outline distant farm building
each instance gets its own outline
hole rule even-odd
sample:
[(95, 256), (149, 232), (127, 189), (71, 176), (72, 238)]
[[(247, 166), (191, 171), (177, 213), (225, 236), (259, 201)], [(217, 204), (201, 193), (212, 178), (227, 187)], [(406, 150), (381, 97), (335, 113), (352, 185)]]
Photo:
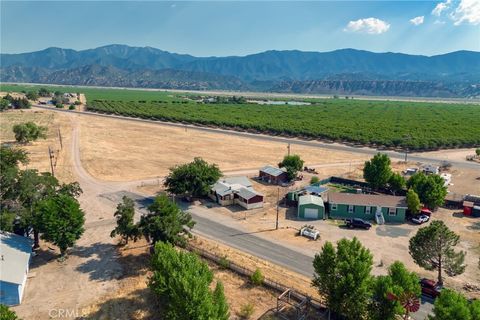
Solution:
[(324, 203), (321, 197), (309, 194), (299, 196), (298, 203), (298, 209), (297, 213), (299, 218), (306, 219), (325, 219), (325, 210)]
[(254, 189), (250, 180), (246, 177), (230, 177), (226, 178), (223, 178), (218, 181), (212, 187), (209, 194), (210, 198), (222, 206), (237, 204), (247, 209), (259, 208), (263, 207), (264, 196), (256, 191)]
[(329, 212), (331, 218), (343, 219), (350, 218), (359, 218), (367, 220), (375, 220), (380, 224), (387, 222), (391, 222), (404, 223), (407, 209), (406, 197), (383, 195), (360, 194), (346, 193), (336, 193), (332, 192), (328, 194)]
[(467, 216), (480, 217), (480, 196), (471, 195), (467, 195), (464, 197), (463, 206), (463, 214)]
[(0, 232), (0, 303), (9, 306), (17, 305), (21, 303), (23, 294), (27, 279), (27, 275), (29, 270), (29, 264), (32, 253), (32, 248), (33, 242), (31, 239), (13, 234), (14, 233)]
[(259, 177), (261, 180), (271, 184), (281, 184), (287, 182), (288, 178), (286, 170), (282, 168), (279, 168), (269, 165), (266, 166), (260, 169), (259, 173)]

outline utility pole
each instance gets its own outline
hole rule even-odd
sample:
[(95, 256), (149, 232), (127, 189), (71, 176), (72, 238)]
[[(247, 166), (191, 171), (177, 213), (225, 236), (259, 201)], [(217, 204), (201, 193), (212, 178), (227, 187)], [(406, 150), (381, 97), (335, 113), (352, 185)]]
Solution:
[(276, 225), (275, 230), (279, 230), (278, 229), (279, 220), (278, 222), (279, 216), (279, 197), (280, 189), (278, 186), (277, 193), (277, 199), (276, 216)]
[(61, 148), (62, 150), (63, 148), (63, 143), (61, 133), (60, 128), (58, 128), (58, 132), (59, 140)]
[(52, 152), (50, 145), (48, 148), (50, 163), (51, 169), (51, 173), (54, 178), (55, 176), (54, 172), (54, 168), (53, 161), (54, 155), (53, 150)]
[(290, 144), (289, 142), (287, 148), (288, 152), (288, 156), (290, 156)]

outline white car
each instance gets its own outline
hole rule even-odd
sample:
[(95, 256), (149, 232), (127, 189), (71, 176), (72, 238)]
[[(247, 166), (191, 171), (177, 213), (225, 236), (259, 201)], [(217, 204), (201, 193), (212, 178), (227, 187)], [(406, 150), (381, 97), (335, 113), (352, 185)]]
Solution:
[(422, 224), (429, 221), (429, 216), (427, 215), (422, 214), (418, 216), (417, 216), (413, 218), (412, 217), (412, 222), (418, 224)]

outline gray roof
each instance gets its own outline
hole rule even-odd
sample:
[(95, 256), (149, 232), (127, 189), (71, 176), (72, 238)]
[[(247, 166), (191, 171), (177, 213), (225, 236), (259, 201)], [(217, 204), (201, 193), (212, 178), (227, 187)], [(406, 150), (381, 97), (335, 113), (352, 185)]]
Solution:
[(331, 192), (328, 195), (328, 201), (331, 203), (351, 205), (370, 206), (393, 207), (407, 208), (406, 198), (401, 196), (382, 195), (364, 194), (343, 193)]
[(28, 238), (5, 232), (0, 232), (0, 270), (1, 268), (0, 277), (0, 281), (2, 281), (17, 284), (22, 284), (26, 276), (26, 272), (32, 251), (33, 241)]
[(216, 182), (212, 187), (213, 190), (218, 194), (222, 196), (232, 193), (232, 191), (231, 186), (221, 182)]
[(222, 196), (230, 194), (243, 188), (247, 188), (251, 189), (252, 185), (251, 181), (245, 176), (241, 176), (237, 177), (230, 177), (222, 178), (215, 183), (212, 188), (216, 193)]
[(320, 194), (328, 190), (328, 188), (327, 187), (323, 187), (310, 185), (310, 186), (305, 187), (305, 189), (307, 192)]
[(286, 169), (280, 168), (279, 168), (269, 165), (268, 165), (264, 167), (259, 170), (269, 175), (274, 176), (279, 176), (287, 171), (284, 170)]
[(245, 176), (239, 176), (237, 177), (225, 177), (220, 179), (219, 181), (222, 182), (229, 184), (237, 184), (242, 185), (245, 187), (251, 187), (252, 185), (251, 181)]
[(251, 188), (243, 188), (239, 190), (238, 193), (239, 196), (245, 199), (250, 199), (257, 195), (263, 196), (263, 195), (257, 192)]
[(304, 196), (300, 196), (298, 202), (298, 206), (309, 204), (312, 204), (324, 207), (324, 204), (322, 198), (317, 196), (311, 195), (302, 195)]

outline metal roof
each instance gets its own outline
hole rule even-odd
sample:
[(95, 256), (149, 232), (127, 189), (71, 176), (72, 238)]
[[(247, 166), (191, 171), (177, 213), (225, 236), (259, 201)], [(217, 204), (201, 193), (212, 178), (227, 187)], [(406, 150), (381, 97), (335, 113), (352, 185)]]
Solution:
[(262, 194), (258, 193), (254, 190), (249, 188), (243, 188), (238, 191), (238, 195), (243, 198), (248, 200), (256, 196), (257, 195), (263, 196)]
[(17, 284), (23, 284), (24, 280), (26, 276), (26, 272), (32, 251), (33, 242), (31, 239), (6, 232), (0, 232), (0, 270), (1, 268), (0, 277), (0, 281), (2, 281)]
[(327, 187), (323, 187), (311, 185), (309, 186), (307, 186), (304, 190), (308, 191), (307, 192), (319, 194), (324, 192), (328, 190), (328, 188)]
[(284, 170), (286, 169), (274, 167), (270, 165), (268, 165), (260, 169), (260, 171), (272, 176), (279, 176), (287, 171)]
[(309, 204), (312, 204), (324, 207), (324, 203), (321, 197), (316, 196), (312, 195), (302, 195), (304, 196), (300, 196), (298, 202), (298, 206)]
[(341, 204), (352, 205), (371, 206), (394, 207), (407, 208), (406, 198), (401, 196), (381, 195), (363, 194), (341, 193), (333, 192), (328, 193), (328, 201), (332, 203)]
[(245, 187), (250, 187), (252, 186), (252, 182), (245, 176), (239, 176), (235, 177), (225, 177), (219, 180), (220, 182), (228, 184), (237, 184), (241, 185)]

